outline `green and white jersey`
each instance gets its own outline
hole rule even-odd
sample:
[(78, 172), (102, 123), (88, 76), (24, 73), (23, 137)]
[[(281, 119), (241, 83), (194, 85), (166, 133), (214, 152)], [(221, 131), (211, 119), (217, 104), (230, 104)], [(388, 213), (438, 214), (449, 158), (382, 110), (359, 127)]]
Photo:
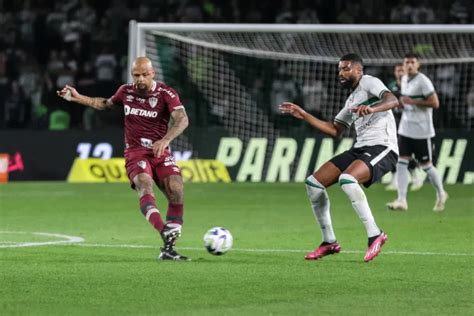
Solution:
[[(435, 136), (435, 132), (433, 124), (433, 108), (406, 104), (403, 109), (402, 115), (398, 131), (399, 135), (415, 139), (427, 139)], [(415, 76), (410, 78), (406, 75), (403, 76), (401, 80), (401, 94), (404, 96), (408, 96), (414, 99), (425, 99), (432, 95), (435, 91), (434, 87), (430, 79), (422, 73), (418, 72)]]
[(362, 105), (373, 106), (381, 102), (383, 94), (390, 91), (379, 78), (368, 75), (363, 75), (357, 86), (348, 97), (342, 110), (335, 117), (334, 122), (340, 123), (348, 128), (354, 123), (357, 138), (354, 147), (357, 148), (367, 146), (383, 145), (389, 148), (393, 151), (398, 154), (398, 150), (396, 126), (392, 111), (387, 111), (374, 113), (364, 116), (359, 116), (352, 112), (352, 109)]

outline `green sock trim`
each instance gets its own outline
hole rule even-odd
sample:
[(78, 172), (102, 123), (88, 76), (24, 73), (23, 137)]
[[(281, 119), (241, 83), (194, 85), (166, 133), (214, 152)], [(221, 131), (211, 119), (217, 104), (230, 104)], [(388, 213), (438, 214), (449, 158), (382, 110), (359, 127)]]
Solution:
[(356, 183), (356, 182), (351, 180), (345, 179), (341, 179), (339, 182), (339, 183), (341, 186), (345, 184), (347, 184)]
[(313, 183), (306, 179), (305, 181), (305, 185), (306, 184), (310, 186), (318, 188), (324, 190), (325, 188), (316, 184)]

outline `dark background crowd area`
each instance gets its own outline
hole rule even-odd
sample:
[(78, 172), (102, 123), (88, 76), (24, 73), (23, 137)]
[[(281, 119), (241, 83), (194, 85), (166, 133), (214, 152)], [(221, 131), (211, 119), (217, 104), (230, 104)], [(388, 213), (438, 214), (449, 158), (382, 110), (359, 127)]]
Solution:
[(347, 24), (368, 23), (421, 24), (425, 23), (468, 24), (473, 23), (473, 3), (468, 0), (442, 1), (398, 1), (356, 0), (352, 1), (334, 0), (294, 0), (227, 1), (209, 0), (150, 0), (146, 1), (104, 0), (99, 1), (77, 0), (54, 1), (50, 0), (0, 0), (0, 129), (10, 128), (59, 129), (64, 127), (90, 129), (106, 124), (122, 125), (121, 121), (115, 121), (115, 117), (100, 117), (84, 107), (68, 104), (56, 96), (56, 90), (67, 84), (75, 86), (82, 94), (109, 97), (119, 84), (126, 81), (127, 65), (128, 25), (130, 18), (142, 22), (222, 23), (342, 23)]

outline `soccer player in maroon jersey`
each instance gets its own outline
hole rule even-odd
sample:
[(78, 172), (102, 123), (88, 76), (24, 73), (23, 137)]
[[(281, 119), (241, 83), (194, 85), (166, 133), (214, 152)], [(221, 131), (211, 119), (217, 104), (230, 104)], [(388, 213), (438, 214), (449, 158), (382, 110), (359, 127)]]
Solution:
[[(181, 227), (183, 223), (183, 182), (180, 169), (176, 164), (169, 147), (170, 142), (182, 133), (188, 125), (188, 117), (176, 91), (161, 82), (154, 80), (155, 72), (150, 60), (145, 57), (138, 57), (133, 63), (131, 71), (133, 79), (133, 83), (121, 85), (111, 98), (91, 97), (79, 94), (76, 89), (67, 85), (56, 93), (64, 99), (100, 110), (109, 109), (118, 106), (122, 106), (125, 114), (125, 153), (126, 169), (132, 188), (137, 190), (140, 200), (140, 210), (146, 218), (161, 235), (164, 243), (158, 259), (163, 260), (190, 260), (186, 257), (176, 252), (175, 245), (178, 238), (181, 234)], [(162, 190), (168, 200), (166, 224), (162, 219), (156, 204), (153, 189), (153, 181)]]

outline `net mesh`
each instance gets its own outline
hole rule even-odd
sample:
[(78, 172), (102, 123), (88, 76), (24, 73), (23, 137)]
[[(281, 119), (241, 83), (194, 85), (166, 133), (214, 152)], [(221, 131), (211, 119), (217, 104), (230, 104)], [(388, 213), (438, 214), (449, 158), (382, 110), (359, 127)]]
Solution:
[[(359, 53), (364, 59), (365, 73), (380, 77), (386, 84), (393, 79), (392, 70), (394, 65), (402, 60), (403, 55), (408, 52), (418, 52), (422, 57), (422, 72), (432, 79), (439, 96), (441, 107), (435, 113), (435, 127), (440, 128), (453, 128), (472, 129), (473, 119), (468, 107), (473, 92), (474, 33), (426, 34), (394, 33), (331, 33), (225, 32), (183, 32), (152, 30), (145, 33), (146, 55), (151, 58), (157, 70), (158, 79), (164, 81), (179, 91), (194, 125), (220, 125), (232, 136), (247, 140), (251, 137), (266, 137), (271, 145), (275, 138), (286, 134), (289, 130), (306, 129), (300, 121), (278, 114), (278, 105), (285, 100), (299, 104), (309, 112), (325, 120), (332, 120), (343, 105), (348, 92), (341, 89), (337, 81), (337, 62), (340, 56), (350, 52)], [(177, 147), (190, 148), (190, 143), (182, 136), (177, 143)]]

